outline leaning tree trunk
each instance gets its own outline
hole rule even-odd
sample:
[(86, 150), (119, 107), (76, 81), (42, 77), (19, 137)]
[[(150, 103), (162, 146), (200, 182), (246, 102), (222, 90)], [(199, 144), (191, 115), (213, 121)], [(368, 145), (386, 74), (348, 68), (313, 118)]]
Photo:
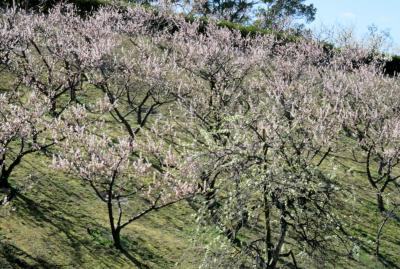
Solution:
[(0, 205), (4, 205), (14, 198), (17, 193), (17, 191), (14, 187), (13, 189), (11, 185), (9, 182), (9, 180), (10, 170), (5, 169), (5, 166), (1, 166), (0, 173), (0, 190), (2, 190), (4, 195), (0, 201)]
[(288, 225), (285, 219), (285, 214), (286, 213), (282, 212), (280, 218), (280, 234), (277, 242), (274, 249), (273, 250), (271, 258), (271, 262), (268, 264), (267, 268), (270, 269), (276, 269), (279, 259), (281, 252), (282, 247), (284, 243), (287, 231)]
[(10, 188), (10, 185), (8, 180), (10, 172), (6, 169), (5, 164), (5, 158), (4, 154), (2, 155), (0, 159), (0, 188), (2, 189), (6, 188), (6, 189)]
[(11, 187), (9, 183), (8, 178), (6, 171), (1, 171), (0, 174), (0, 189), (9, 189)]
[(123, 250), (120, 237), (121, 227), (115, 224), (112, 201), (112, 188), (111, 186), (108, 193), (107, 202), (107, 206), (109, 219), (110, 227), (114, 245), (115, 248), (119, 250)]

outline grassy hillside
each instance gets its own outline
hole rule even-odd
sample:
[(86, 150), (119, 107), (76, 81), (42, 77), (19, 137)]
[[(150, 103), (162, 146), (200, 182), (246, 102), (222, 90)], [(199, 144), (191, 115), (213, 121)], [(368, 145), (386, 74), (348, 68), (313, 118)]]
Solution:
[[(134, 268), (130, 257), (113, 250), (109, 232), (105, 207), (90, 191), (78, 181), (53, 172), (49, 167), (48, 161), (33, 155), (26, 159), (23, 165), (13, 176), (15, 185), (29, 186), (21, 192), (15, 200), (1, 209), (0, 232), (0, 268)], [(199, 251), (194, 251), (191, 237), (195, 229), (193, 213), (184, 202), (159, 212), (129, 226), (123, 234), (123, 244), (132, 256), (150, 268), (196, 268), (200, 258)]]
[[(113, 250), (109, 232), (106, 211), (104, 206), (85, 185), (78, 180), (53, 171), (49, 166), (51, 161), (42, 156), (30, 155), (12, 176), (13, 184), (21, 187), (21, 193), (12, 202), (1, 208), (0, 231), (0, 268), (136, 268), (131, 260), (138, 260), (144, 268), (196, 268), (201, 264), (202, 251), (192, 239), (195, 235), (196, 227), (194, 213), (185, 202), (161, 210), (127, 227), (123, 234), (123, 243), (130, 254), (126, 254)], [(354, 164), (347, 156), (337, 156), (335, 160), (341, 168), (338, 173), (343, 192), (342, 205), (338, 205), (338, 213), (345, 217), (347, 224), (346, 229), (354, 238), (353, 253), (354, 258), (338, 257), (336, 268), (399, 268), (400, 260), (400, 224), (392, 220), (388, 222), (384, 229), (381, 248), (382, 258), (379, 262), (373, 254), (375, 246), (375, 233), (382, 219), (376, 209), (374, 197), (362, 173), (362, 167)]]
[[(203, 243), (195, 241), (197, 228), (195, 212), (185, 201), (155, 212), (133, 223), (123, 230), (122, 237), (126, 253), (119, 252), (113, 248), (105, 204), (100, 201), (89, 187), (80, 180), (51, 169), (51, 158), (38, 154), (27, 155), (11, 176), (11, 184), (19, 188), (20, 192), (12, 202), (0, 208), (0, 268), (178, 268), (187, 269), (200, 267), (205, 249)], [(374, 255), (376, 232), (383, 219), (376, 207), (375, 196), (365, 177), (363, 163), (354, 163), (350, 150), (353, 144), (351, 140), (344, 139), (342, 145), (344, 149), (340, 155), (334, 155), (332, 160), (338, 166), (337, 177), (341, 190), (340, 202), (337, 206), (337, 212), (344, 221), (346, 231), (353, 239), (346, 243), (346, 250), (340, 253), (352, 251), (352, 257), (337, 256), (333, 268), (400, 268), (400, 223), (390, 219), (385, 226), (381, 240), (381, 257), (379, 261)], [(8, 88), (11, 77), (6, 76), (1, 79), (3, 88)]]
[[(11, 175), (11, 184), (19, 189), (19, 193), (10, 203), (0, 207), (0, 268), (161, 268), (179, 268), (183, 269), (200, 268), (205, 248), (205, 242), (197, 241), (196, 212), (184, 201), (151, 213), (128, 226), (122, 232), (122, 244), (126, 251), (122, 252), (115, 250), (111, 237), (105, 204), (98, 199), (91, 188), (78, 179), (54, 170), (51, 166), (51, 158), (38, 154), (33, 154), (26, 157)], [(339, 255), (334, 258), (334, 264), (326, 264), (322, 261), (316, 265), (308, 265), (307, 268), (400, 268), (400, 223), (390, 219), (384, 228), (381, 240), (381, 255), (379, 259), (374, 255), (375, 249), (376, 233), (383, 219), (376, 206), (375, 195), (366, 178), (364, 164), (353, 161), (351, 149), (354, 142), (344, 138), (341, 144), (343, 148), (340, 153), (332, 156), (330, 161), (336, 164), (337, 183), (340, 189), (339, 200), (334, 212), (343, 222), (343, 227), (349, 238), (337, 253), (352, 253), (347, 256)], [(11, 76), (0, 78), (0, 91), (9, 88)], [(132, 200), (130, 207), (135, 207), (142, 201)], [(117, 131), (119, 126), (115, 125), (109, 127), (109, 131)], [(209, 231), (208, 235), (212, 237), (217, 233)], [(94, 96), (86, 96), (88, 101)]]
[[(393, 220), (388, 221), (384, 227), (384, 231), (381, 240), (381, 256), (379, 260), (374, 254), (375, 252), (376, 233), (380, 224), (382, 223), (383, 218), (377, 209), (375, 195), (367, 181), (363, 164), (357, 164), (352, 160), (350, 151), (345, 155), (336, 155), (334, 160), (340, 168), (338, 172), (338, 179), (341, 189), (341, 205), (338, 205), (337, 212), (341, 217), (346, 225), (345, 230), (349, 233), (352, 238), (353, 244), (353, 257), (349, 259), (344, 259), (340, 267), (345, 268), (399, 268), (400, 260), (400, 232), (399, 234), (400, 223)], [(351, 142), (344, 140), (343, 145), (351, 148)]]

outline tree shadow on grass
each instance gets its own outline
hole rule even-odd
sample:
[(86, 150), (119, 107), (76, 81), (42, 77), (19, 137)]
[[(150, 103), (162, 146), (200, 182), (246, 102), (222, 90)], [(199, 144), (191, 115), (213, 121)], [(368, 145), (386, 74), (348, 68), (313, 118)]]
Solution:
[[(166, 259), (160, 255), (158, 255), (152, 251), (149, 247), (146, 246), (146, 242), (138, 238), (132, 238), (131, 236), (121, 235), (121, 241), (123, 248), (122, 250), (114, 250), (132, 262), (133, 265), (140, 269), (146, 269), (153, 268), (148, 263), (158, 264), (160, 268), (169, 268), (173, 266), (173, 262)], [(104, 247), (109, 247), (114, 248), (113, 243), (109, 229), (103, 227), (99, 228), (89, 227), (88, 232), (94, 239), (97, 242)]]
[[(353, 229), (359, 233), (359, 235), (353, 238), (352, 242), (357, 244), (363, 251), (367, 253), (371, 256), (375, 256), (375, 245), (372, 245), (365, 242), (374, 240), (374, 237), (363, 230), (361, 229), (355, 228)], [(393, 260), (387, 255), (379, 254), (378, 258), (377, 256), (378, 261), (386, 267), (396, 269), (400, 269), (400, 265), (394, 260)], [(362, 240), (358, 237), (362, 237), (361, 236), (365, 238)]]
[[(117, 259), (118, 252), (111, 248), (111, 235), (107, 234), (108, 230), (94, 221), (91, 217), (81, 212), (69, 212), (56, 204), (58, 201), (52, 204), (45, 203), (43, 202), (39, 203), (22, 194), (18, 194), (15, 200), (17, 203), (17, 211), (25, 221), (37, 226), (50, 226), (54, 232), (47, 234), (50, 236), (55, 236), (60, 233), (64, 235), (67, 239), (61, 238), (57, 246), (64, 253), (72, 252), (67, 255), (72, 258), (73, 265), (78, 265), (83, 263), (82, 252), (82, 248), (87, 249), (86, 253), (90, 255), (106, 267), (109, 267), (111, 262), (115, 265), (122, 265), (123, 261)], [(89, 231), (89, 226), (91, 230), (104, 231), (103, 243), (99, 242), (99, 238), (94, 237)], [(81, 229), (81, 234), (75, 233)], [(107, 239), (110, 243), (106, 243)]]
[[(111, 248), (115, 252), (122, 254), (136, 266), (145, 269), (150, 268), (147, 264), (140, 262), (143, 261), (148, 262), (146, 261), (152, 262), (156, 264), (161, 263), (165, 266), (167, 264), (173, 266), (173, 262), (166, 259), (160, 255), (156, 254), (146, 245), (146, 241), (142, 240), (138, 238), (126, 235), (122, 235), (121, 238), (124, 249), (123, 251), (119, 252), (114, 249), (111, 234), (109, 227), (104, 227), (92, 221), (92, 217), (82, 214), (79, 217), (82, 221), (84, 218), (86, 223), (90, 223), (90, 229), (98, 232), (99, 237), (93, 237), (93, 233), (91, 234), (93, 239), (95, 239), (98, 243), (100, 240), (100, 244), (103, 248)], [(71, 189), (66, 188), (65, 184), (61, 184), (57, 181), (53, 181), (49, 183), (55, 189), (59, 192), (66, 194), (66, 197), (74, 197), (74, 203), (78, 203), (82, 199), (80, 195), (78, 195), (70, 190)], [(47, 199), (53, 200), (52, 194), (50, 192), (50, 197)], [(68, 214), (68, 212), (62, 211), (62, 215)], [(90, 235), (88, 227), (84, 225)], [(74, 212), (75, 216), (78, 212)], [(108, 244), (105, 242), (108, 241)], [(92, 190), (88, 190), (89, 192)]]
[[(23, 220), (30, 223), (30, 225), (41, 227), (45, 225), (50, 227), (53, 232), (48, 236), (53, 236), (59, 233), (63, 234), (66, 238), (61, 238), (61, 242), (56, 246), (63, 252), (71, 252), (68, 256), (72, 257), (72, 261), (73, 265), (78, 265), (83, 263), (82, 253), (81, 252), (83, 248), (88, 249), (87, 253), (106, 267), (109, 267), (111, 261), (114, 265), (122, 265), (123, 261), (118, 259), (124, 257), (131, 261), (133, 265), (141, 269), (151, 268), (140, 261), (168, 264), (173, 265), (171, 261), (165, 259), (161, 256), (156, 254), (142, 242), (127, 236), (122, 236), (123, 243), (126, 249), (120, 252), (113, 249), (111, 235), (109, 229), (104, 227), (96, 222), (91, 216), (82, 211), (70, 209), (65, 203), (73, 201), (71, 206), (76, 206), (79, 210), (79, 198), (65, 186), (52, 182), (45, 182), (50, 186), (39, 186), (40, 189), (50, 188), (53, 191), (40, 192), (41, 197), (38, 201), (34, 200), (29, 196), (19, 193), (15, 199), (15, 205), (17, 208), (17, 212)], [(60, 194), (67, 198), (63, 202), (60, 198)], [(77, 230), (81, 230), (81, 235), (77, 234)], [(89, 231), (98, 231), (97, 235)], [(47, 268), (45, 267), (35, 267), (38, 268)]]
[(124, 249), (122, 249), (121, 252), (124, 256), (128, 259), (136, 266), (140, 269), (150, 269), (150, 267), (145, 264), (144, 264), (138, 260), (127, 251)]
[(380, 254), (378, 258), (378, 259), (385, 267), (390, 268), (396, 269), (400, 269), (400, 266), (395, 262), (384, 256)]
[[(63, 267), (63, 265), (59, 265), (48, 262), (40, 258), (34, 257), (13, 245), (0, 242), (0, 259), (0, 267), (6, 269), (11, 268), (16, 269), (14, 268), (33, 269), (39, 268), (50, 269), (55, 269)], [(32, 265), (25, 260), (31, 260), (36, 265)]]

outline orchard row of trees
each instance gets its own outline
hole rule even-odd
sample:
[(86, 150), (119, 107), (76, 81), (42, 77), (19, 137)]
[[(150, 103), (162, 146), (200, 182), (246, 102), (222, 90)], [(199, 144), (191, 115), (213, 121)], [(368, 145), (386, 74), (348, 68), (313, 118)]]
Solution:
[(102, 8), (85, 18), (79, 17), (73, 6), (59, 4), (46, 15), (8, 9), (0, 15), (0, 75), (8, 80), (0, 88), (0, 187), (9, 194), (3, 202), (7, 202), (16, 194), (11, 182), (13, 172), (28, 154), (42, 154), (52, 159), (54, 169), (60, 169), (88, 184), (107, 210), (110, 230), (116, 249), (122, 249), (121, 233), (125, 227), (149, 213), (186, 199), (198, 213), (201, 227), (213, 227), (219, 234), (218, 239), (210, 241), (203, 264), (205, 268), (276, 268), (283, 265), (295, 267), (312, 262), (328, 261), (330, 250), (350, 255), (348, 232), (337, 210), (341, 191), (336, 156), (353, 152), (354, 162), (363, 163), (365, 179), (370, 185), (371, 195), (376, 197), (376, 207), (385, 219), (396, 219), (395, 210), (399, 202), (393, 194), (399, 188), (400, 138), (400, 85), (397, 78), (384, 76), (377, 58), (366, 64), (363, 59), (371, 56), (369, 51), (353, 44), (346, 44), (339, 50), (327, 53), (323, 46), (315, 41), (303, 39), (293, 43), (283, 43), (268, 35), (244, 38), (238, 32), (218, 27), (210, 21), (206, 28), (198, 21), (191, 23), (166, 11), (150, 12), (138, 7), (129, 9)]

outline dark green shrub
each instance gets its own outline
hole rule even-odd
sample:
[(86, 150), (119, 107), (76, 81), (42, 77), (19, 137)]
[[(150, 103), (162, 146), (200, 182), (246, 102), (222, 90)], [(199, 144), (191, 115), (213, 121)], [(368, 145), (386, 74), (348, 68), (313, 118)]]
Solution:
[(108, 1), (104, 0), (67, 0), (63, 1), (59, 0), (14, 0), (16, 1), (10, 0), (4, 0), (0, 2), (0, 7), (9, 7), (13, 5), (13, 2), (17, 6), (23, 9), (30, 10), (41, 11), (46, 12), (51, 8), (58, 3), (70, 3), (76, 5), (79, 11), (83, 13), (92, 11), (98, 9), (99, 7), (108, 3)]

